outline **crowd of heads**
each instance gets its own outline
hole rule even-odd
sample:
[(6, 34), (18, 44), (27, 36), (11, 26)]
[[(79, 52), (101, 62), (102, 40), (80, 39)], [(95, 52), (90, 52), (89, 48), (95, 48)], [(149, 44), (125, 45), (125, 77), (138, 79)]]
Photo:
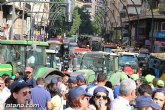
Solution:
[[(17, 73), (15, 79), (11, 78), (5, 74), (0, 78), (0, 91), (7, 91), (8, 94), (5, 93), (3, 103), (8, 104), (25, 104), (30, 103), (34, 103), (28, 98), (31, 97), (31, 89), (37, 86), (45, 88), (50, 94), (51, 98), (58, 95), (58, 96), (64, 98), (62, 99), (67, 101), (64, 108), (69, 107), (73, 109), (80, 110), (121, 110), (117, 107), (122, 107), (120, 100), (121, 101), (127, 100), (130, 107), (133, 107), (134, 110), (165, 110), (165, 90), (164, 85), (165, 87), (164, 81), (159, 79), (152, 75), (148, 74), (143, 78), (137, 74), (127, 75), (121, 72), (120, 78), (120, 82), (115, 85), (112, 85), (111, 81), (108, 81), (107, 74), (103, 73), (99, 73), (96, 78), (93, 78), (94, 82), (88, 85), (86, 78), (81, 74), (74, 76), (52, 77), (49, 83), (47, 84), (44, 78), (38, 78), (36, 81), (36, 85), (33, 85), (33, 81), (30, 85), (27, 81), (32, 78), (32, 74), (33, 70), (32, 68), (26, 68), (25, 76), (24, 76), (26, 80), (20, 76), (24, 75), (20, 72)], [(123, 110), (129, 109), (127, 108), (123, 108)]]

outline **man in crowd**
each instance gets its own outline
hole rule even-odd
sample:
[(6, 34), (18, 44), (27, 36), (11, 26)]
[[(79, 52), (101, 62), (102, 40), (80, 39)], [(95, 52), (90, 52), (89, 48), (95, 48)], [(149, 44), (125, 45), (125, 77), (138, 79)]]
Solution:
[(86, 83), (86, 80), (84, 76), (80, 74), (81, 75), (77, 75), (77, 85), (81, 87), (82, 87), (85, 91), (87, 87)]
[(51, 97), (50, 93), (44, 88), (45, 84), (45, 80), (42, 78), (38, 78), (36, 82), (37, 83), (37, 87), (36, 85), (33, 89), (32, 87), (31, 93), (31, 97), (34, 105), (35, 104), (39, 104), (40, 107), (39, 108), (35, 108), (32, 110), (50, 110), (51, 108), (51, 102), (50, 104)]
[(75, 76), (71, 76), (71, 78), (70, 76), (67, 82), (68, 82), (68, 85), (69, 89), (73, 88), (77, 86), (77, 78)]
[(5, 88), (5, 83), (3, 79), (1, 77), (0, 80), (0, 109), (3, 108), (4, 104), (6, 100), (7, 98), (8, 100), (8, 98), (11, 94), (10, 90), (6, 87)]
[(139, 109), (138, 108), (142, 110), (160, 110), (160, 107), (156, 104), (155, 104), (150, 96), (139, 96), (139, 97), (135, 99), (136, 104), (135, 107), (135, 108)]
[(23, 72), (19, 71), (15, 74), (15, 80), (14, 78), (15, 82), (17, 80), (22, 80), (23, 78)]
[(112, 102), (113, 99), (114, 101), (114, 97), (112, 89), (105, 86), (107, 79), (107, 74), (103, 73), (99, 73), (101, 74), (98, 74), (97, 78), (97, 82), (96, 86), (92, 86), (94, 87), (88, 89), (87, 93), (90, 93), (88, 94), (93, 95), (94, 89), (98, 87), (99, 86), (105, 87), (108, 91), (109, 92), (109, 96)]
[(150, 96), (151, 98), (152, 94), (152, 89), (150, 85), (146, 84), (143, 84), (139, 86), (137, 90), (139, 96)]
[(131, 110), (131, 107), (129, 103), (136, 97), (136, 84), (132, 79), (126, 78), (128, 79), (123, 80), (120, 85), (120, 92), (119, 90), (120, 94), (119, 97), (117, 97), (113, 102), (112, 100), (111, 106), (111, 110)]
[(33, 89), (36, 85), (36, 81), (32, 76), (33, 68), (29, 67), (26, 67), (25, 72), (25, 74), (24, 81), (30, 84)]
[(5, 79), (5, 85), (9, 90), (11, 85), (14, 81), (12, 78), (9, 77)]

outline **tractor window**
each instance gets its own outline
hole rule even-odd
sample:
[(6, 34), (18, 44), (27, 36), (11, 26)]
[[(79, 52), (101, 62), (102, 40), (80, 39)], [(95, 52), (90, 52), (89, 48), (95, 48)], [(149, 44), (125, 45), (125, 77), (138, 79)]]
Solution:
[(6, 63), (5, 62), (3, 54), (3, 47), (4, 46), (0, 45), (0, 64)]
[(105, 66), (107, 70), (108, 73), (114, 71), (114, 62), (113, 58), (106, 57), (105, 60)]
[[(38, 47), (40, 46), (36, 46), (35, 49), (28, 50), (27, 53), (27, 65), (33, 68), (36, 68), (45, 64), (45, 60), (43, 59), (45, 59), (45, 55), (44, 51), (45, 47), (40, 47), (42, 46)], [(27, 47), (28, 48), (31, 46)]]
[(1, 51), (1, 55), (3, 56), (4, 60), (6, 63), (9, 62), (13, 62), (25, 60), (20, 58), (22, 58), (22, 55), (21, 46), (15, 45), (3, 45)]

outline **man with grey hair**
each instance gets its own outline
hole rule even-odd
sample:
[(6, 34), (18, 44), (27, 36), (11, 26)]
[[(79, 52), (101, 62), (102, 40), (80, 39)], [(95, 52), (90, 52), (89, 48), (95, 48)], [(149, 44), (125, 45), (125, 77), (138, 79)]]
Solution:
[(133, 79), (128, 78), (124, 80), (123, 80), (120, 85), (120, 90), (119, 94), (120, 94), (113, 102), (112, 100), (111, 106), (111, 110), (131, 110), (130, 101), (132, 101), (136, 96), (136, 85), (135, 81), (131, 80)]

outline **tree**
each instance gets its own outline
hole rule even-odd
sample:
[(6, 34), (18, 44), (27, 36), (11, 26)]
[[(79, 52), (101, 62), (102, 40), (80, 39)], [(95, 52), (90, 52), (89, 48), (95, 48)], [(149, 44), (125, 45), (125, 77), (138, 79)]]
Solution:
[(101, 35), (103, 32), (103, 27), (104, 29), (103, 25), (104, 23), (102, 21), (103, 18), (101, 13), (104, 13), (102, 11), (98, 11), (100, 12), (96, 13), (94, 20), (93, 19), (92, 24), (93, 32), (97, 35)]
[(89, 12), (88, 11), (83, 9), (84, 8), (80, 8), (79, 11), (79, 12), (82, 22), (80, 26), (79, 32), (80, 34), (84, 34), (93, 35), (93, 30), (92, 23), (90, 19), (91, 18)]
[(73, 18), (73, 23), (69, 32), (69, 35), (75, 35), (77, 32), (80, 26), (81, 22), (80, 16), (78, 12), (79, 8), (77, 6), (73, 11), (73, 16), (72, 14)]
[(64, 0), (50, 0), (50, 12), (58, 12), (56, 13), (50, 13), (49, 16), (50, 21), (48, 27), (47, 26), (47, 31), (48, 31), (50, 36), (63, 35), (63, 33), (67, 31), (68, 29), (66, 24), (65, 11), (65, 7), (64, 5), (51, 3), (52, 2), (59, 2), (63, 3), (66, 1)]

